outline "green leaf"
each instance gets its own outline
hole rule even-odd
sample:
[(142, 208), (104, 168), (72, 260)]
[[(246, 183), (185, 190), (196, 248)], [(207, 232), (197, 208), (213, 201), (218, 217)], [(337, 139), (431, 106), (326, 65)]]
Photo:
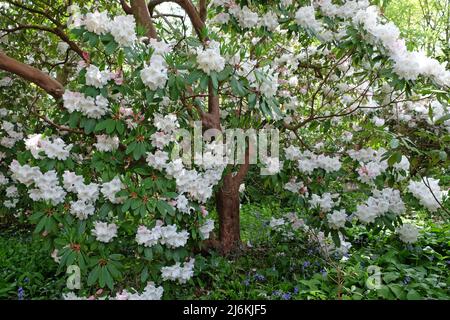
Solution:
[(407, 299), (410, 300), (422, 300), (423, 298), (416, 290), (412, 289), (410, 290), (409, 290), (406, 296)]
[(387, 283), (389, 283), (393, 281), (398, 279), (400, 276), (401, 275), (397, 272), (386, 272), (388, 273), (383, 273), (383, 280)]
[(125, 125), (122, 120), (121, 122), (120, 119), (118, 122), (117, 120), (115, 127), (116, 129), (119, 134), (119, 135), (123, 135), (125, 131)]
[(89, 274), (87, 282), (88, 286), (90, 286), (94, 284), (97, 280), (99, 277), (100, 271), (100, 267), (101, 266), (97, 265), (96, 266)]
[(117, 49), (118, 45), (115, 41), (112, 41), (108, 43), (105, 47), (105, 52), (108, 56), (109, 55), (113, 54), (116, 49)]
[(78, 125), (80, 118), (80, 113), (76, 112), (72, 112), (69, 118), (69, 124), (70, 128), (76, 128)]
[(404, 299), (405, 293), (403, 289), (402, 289), (400, 285), (396, 284), (391, 284), (387, 286), (389, 287), (389, 288), (394, 294), (397, 299)]
[(145, 248), (144, 251), (144, 255), (147, 260), (151, 261), (153, 258), (153, 252), (151, 248)]
[(392, 166), (396, 163), (400, 163), (402, 158), (402, 154), (399, 152), (395, 152), (389, 157), (388, 161), (388, 165), (391, 166)]
[(238, 81), (235, 77), (232, 77), (230, 82), (233, 93), (238, 96), (243, 96), (246, 94), (246, 90), (245, 89), (241, 83), (242, 82)]
[(94, 130), (96, 125), (96, 121), (93, 119), (89, 119), (85, 121), (84, 125), (85, 133), (88, 134), (92, 133)]
[(332, 239), (336, 247), (340, 247), (341, 246), (341, 242), (339, 237), (339, 233), (335, 230), (331, 231), (331, 233)]
[(101, 268), (103, 269), (106, 284), (110, 290), (113, 290), (114, 286), (114, 282), (112, 277), (107, 267), (106, 267)]
[(445, 121), (450, 120), (450, 113), (447, 114), (440, 118), (435, 122), (436, 125), (440, 125), (444, 123)]
[(147, 281), (149, 275), (148, 268), (149, 267), (144, 267), (141, 274), (141, 282), (143, 283)]
[(213, 85), (214, 90), (215, 92), (218, 88), (218, 82), (217, 73), (215, 72), (211, 72), (210, 74), (212, 83)]
[(112, 134), (114, 132), (116, 125), (116, 121), (113, 120), (113, 119), (109, 119), (107, 120), (106, 129), (106, 133), (108, 134)]

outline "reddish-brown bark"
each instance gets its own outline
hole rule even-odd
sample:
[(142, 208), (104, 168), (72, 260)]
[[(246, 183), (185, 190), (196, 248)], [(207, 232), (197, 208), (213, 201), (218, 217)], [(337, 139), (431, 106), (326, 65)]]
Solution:
[(0, 69), (13, 73), (35, 84), (43, 89), (48, 93), (56, 98), (61, 98), (64, 92), (64, 88), (61, 83), (51, 77), (47, 74), (33, 67), (18, 61), (8, 56), (0, 50)]

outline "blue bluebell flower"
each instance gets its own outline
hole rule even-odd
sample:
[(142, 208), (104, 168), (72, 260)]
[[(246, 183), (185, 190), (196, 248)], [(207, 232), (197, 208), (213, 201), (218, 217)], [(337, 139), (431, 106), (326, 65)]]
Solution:
[(24, 298), (24, 291), (22, 287), (19, 287), (18, 292), (18, 300), (23, 300)]
[(282, 296), (282, 299), (286, 300), (290, 300), (291, 298), (291, 293), (287, 292), (288, 293), (284, 293)]
[(264, 276), (261, 274), (256, 273), (254, 276), (254, 278), (258, 281), (264, 281), (266, 280), (265, 276)]

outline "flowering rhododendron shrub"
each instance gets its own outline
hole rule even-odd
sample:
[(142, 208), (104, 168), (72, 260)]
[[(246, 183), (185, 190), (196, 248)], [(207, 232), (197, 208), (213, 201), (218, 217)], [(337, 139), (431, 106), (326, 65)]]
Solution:
[[(315, 245), (344, 254), (351, 248), (346, 229), (356, 226), (377, 232), (388, 229), (407, 245), (416, 242), (423, 234), (407, 217), (413, 210), (424, 209), (432, 215), (447, 213), (444, 205), (448, 197), (448, 181), (440, 182), (439, 175), (449, 171), (447, 155), (450, 130), (450, 72), (446, 63), (413, 49), (401, 38), (399, 29), (366, 0), (268, 1), (199, 0), (155, 1), (136, 0), (88, 5), (76, 1), (70, 6), (54, 1), (55, 14), (34, 4), (0, 2), (0, 13), (12, 19), (0, 21), (0, 194), (2, 213), (33, 224), (35, 236), (44, 239), (49, 253), (70, 285), (63, 295), (69, 300), (91, 295), (103, 287), (106, 299), (167, 299), (177, 287), (192, 285), (201, 271), (195, 257), (211, 248), (226, 255), (241, 248), (239, 220), (240, 195), (247, 193), (246, 179), (258, 180), (293, 210), (283, 218), (271, 218), (270, 227), (293, 238), (299, 233), (307, 234)], [(278, 133), (278, 140), (272, 136), (268, 146), (279, 145), (279, 154), (273, 150), (254, 161), (257, 151), (250, 138), (243, 139), (242, 162), (231, 162), (227, 152), (234, 143), (234, 138), (222, 140), (220, 134), (229, 129), (270, 131)], [(14, 48), (25, 43), (31, 34), (40, 44), (23, 55)], [(26, 24), (23, 16), (38, 16), (46, 21), (41, 25)], [(176, 14), (166, 17), (157, 10), (168, 3)], [(199, 134), (201, 145), (185, 136)]]

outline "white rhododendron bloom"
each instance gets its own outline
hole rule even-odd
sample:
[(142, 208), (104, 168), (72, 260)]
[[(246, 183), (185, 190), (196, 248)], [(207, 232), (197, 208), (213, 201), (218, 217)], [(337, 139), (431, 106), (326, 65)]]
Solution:
[(416, 242), (418, 240), (419, 232), (418, 228), (415, 226), (411, 224), (404, 224), (398, 228), (396, 232), (399, 236), (400, 240), (405, 243), (411, 244)]
[(142, 82), (151, 90), (163, 89), (165, 85), (168, 78), (167, 71), (167, 65), (162, 56), (154, 54), (150, 59), (150, 63), (141, 70), (140, 75)]
[(117, 228), (116, 224), (113, 223), (109, 224), (105, 222), (100, 222), (96, 221), (98, 222), (94, 222), (94, 229), (92, 230), (92, 234), (96, 237), (97, 241), (103, 242), (106, 243), (110, 242), (113, 238), (117, 236)]
[(100, 71), (99, 68), (91, 64), (91, 65), (86, 68), (86, 85), (89, 85), (97, 88), (101, 88), (107, 84), (110, 79), (111, 81), (111, 75), (109, 71)]
[(94, 144), (98, 151), (107, 152), (113, 151), (118, 149), (119, 145), (119, 138), (116, 136), (101, 135), (96, 135), (97, 141), (98, 142)]
[(146, 247), (151, 247), (157, 244), (161, 236), (161, 227), (162, 226), (158, 225), (154, 227), (154, 228), (150, 230), (144, 226), (139, 226), (136, 236), (136, 242), (141, 245), (143, 245)]
[(56, 138), (52, 139), (44, 137), (40, 134), (33, 134), (28, 137), (25, 141), (25, 145), (27, 150), (31, 152), (34, 158), (38, 159), (42, 159), (41, 153), (46, 154), (44, 155), (51, 159), (65, 160), (69, 157), (71, 149), (73, 145), (66, 145), (64, 141), (60, 138)]
[(163, 41), (159, 41), (156, 39), (150, 39), (149, 44), (150, 47), (154, 50), (153, 54), (158, 55), (162, 55), (170, 53), (172, 49), (173, 45), (169, 43), (167, 43)]
[(129, 47), (133, 45), (137, 39), (136, 32), (136, 24), (135, 19), (133, 15), (121, 15), (115, 17), (109, 24), (109, 32), (113, 35), (114, 39), (120, 46), (125, 47)]
[(184, 213), (190, 213), (190, 208), (188, 199), (182, 194), (181, 194), (177, 196), (176, 201), (176, 206), (178, 210)]
[(168, 281), (166, 280), (173, 281), (178, 281), (178, 283), (183, 284), (187, 282), (192, 277), (194, 273), (194, 269), (195, 259), (191, 258), (188, 262), (185, 262), (182, 266), (178, 261), (175, 265), (163, 267), (161, 270), (163, 280)]
[(210, 219), (207, 219), (206, 221), (199, 229), (202, 239), (207, 239), (210, 237), (210, 233), (214, 230), (214, 220)]
[(66, 90), (63, 96), (64, 106), (70, 113), (78, 111), (90, 118), (99, 119), (110, 111), (109, 108), (109, 103), (108, 99), (100, 95), (95, 98), (89, 96), (85, 96), (83, 93), (73, 92)]
[(389, 212), (398, 215), (402, 214), (406, 209), (404, 203), (401, 198), (399, 191), (394, 189), (389, 188), (385, 188), (382, 190), (373, 190), (373, 195), (363, 204), (357, 205), (357, 209), (355, 213), (356, 217), (364, 224), (373, 223), (377, 217), (380, 217)]
[(210, 47), (203, 50), (198, 48), (197, 55), (197, 63), (199, 68), (207, 74), (209, 75), (212, 71), (219, 72), (223, 70), (225, 66), (225, 60), (220, 54), (219, 47)]
[(75, 201), (71, 201), (70, 204), (70, 213), (80, 220), (84, 220), (88, 219), (88, 217), (93, 215), (96, 210), (95, 206), (90, 202), (88, 201), (82, 200), (79, 200)]
[(87, 13), (83, 19), (83, 23), (87, 30), (91, 32), (95, 33), (99, 35), (107, 33), (109, 30), (110, 19), (109, 18), (106, 11), (101, 12), (95, 11), (92, 13)]
[(445, 193), (441, 189), (439, 185), (439, 180), (425, 177), (423, 181), (410, 181), (408, 187), (408, 191), (416, 198), (420, 201), (420, 204), (427, 208), (430, 212), (435, 212), (441, 207), (440, 203), (442, 203)]
[(117, 192), (121, 191), (125, 186), (121, 181), (119, 177), (117, 176), (109, 182), (106, 182), (102, 184), (101, 189), (101, 193), (112, 203), (116, 204), (121, 203), (124, 201), (124, 197), (118, 197), (116, 196)]
[(261, 17), (260, 21), (259, 21), (261, 25), (267, 27), (268, 30), (271, 31), (275, 30), (278, 26), (278, 18), (276, 14), (272, 12), (269, 12), (267, 13)]
[(164, 168), (168, 161), (169, 157), (167, 152), (159, 150), (156, 150), (154, 154), (150, 153), (147, 153), (147, 157), (146, 160), (148, 165), (158, 170), (162, 170)]
[(347, 217), (347, 215), (344, 209), (340, 210), (334, 210), (332, 214), (328, 214), (327, 219), (328, 219), (328, 223), (332, 229), (339, 229), (344, 227)]
[(320, 23), (316, 20), (315, 15), (315, 10), (313, 6), (306, 6), (298, 9), (295, 15), (295, 19), (297, 23), (303, 27), (308, 28), (316, 32), (320, 31), (322, 27)]
[(285, 224), (285, 220), (282, 218), (276, 218), (272, 217), (269, 223), (269, 226), (272, 228), (276, 228), (281, 226)]
[(163, 287), (159, 286), (156, 286), (153, 282), (149, 282), (144, 289), (142, 293), (135, 292), (133, 293), (126, 290), (124, 290), (120, 293), (117, 293), (115, 300), (161, 300), (164, 291)]
[(336, 194), (331, 194), (327, 192), (320, 196), (316, 194), (312, 194), (311, 199), (309, 202), (310, 206), (314, 208), (320, 208), (320, 210), (324, 212), (328, 212), (335, 206), (339, 203), (339, 198), (337, 201), (333, 200), (339, 196)]

